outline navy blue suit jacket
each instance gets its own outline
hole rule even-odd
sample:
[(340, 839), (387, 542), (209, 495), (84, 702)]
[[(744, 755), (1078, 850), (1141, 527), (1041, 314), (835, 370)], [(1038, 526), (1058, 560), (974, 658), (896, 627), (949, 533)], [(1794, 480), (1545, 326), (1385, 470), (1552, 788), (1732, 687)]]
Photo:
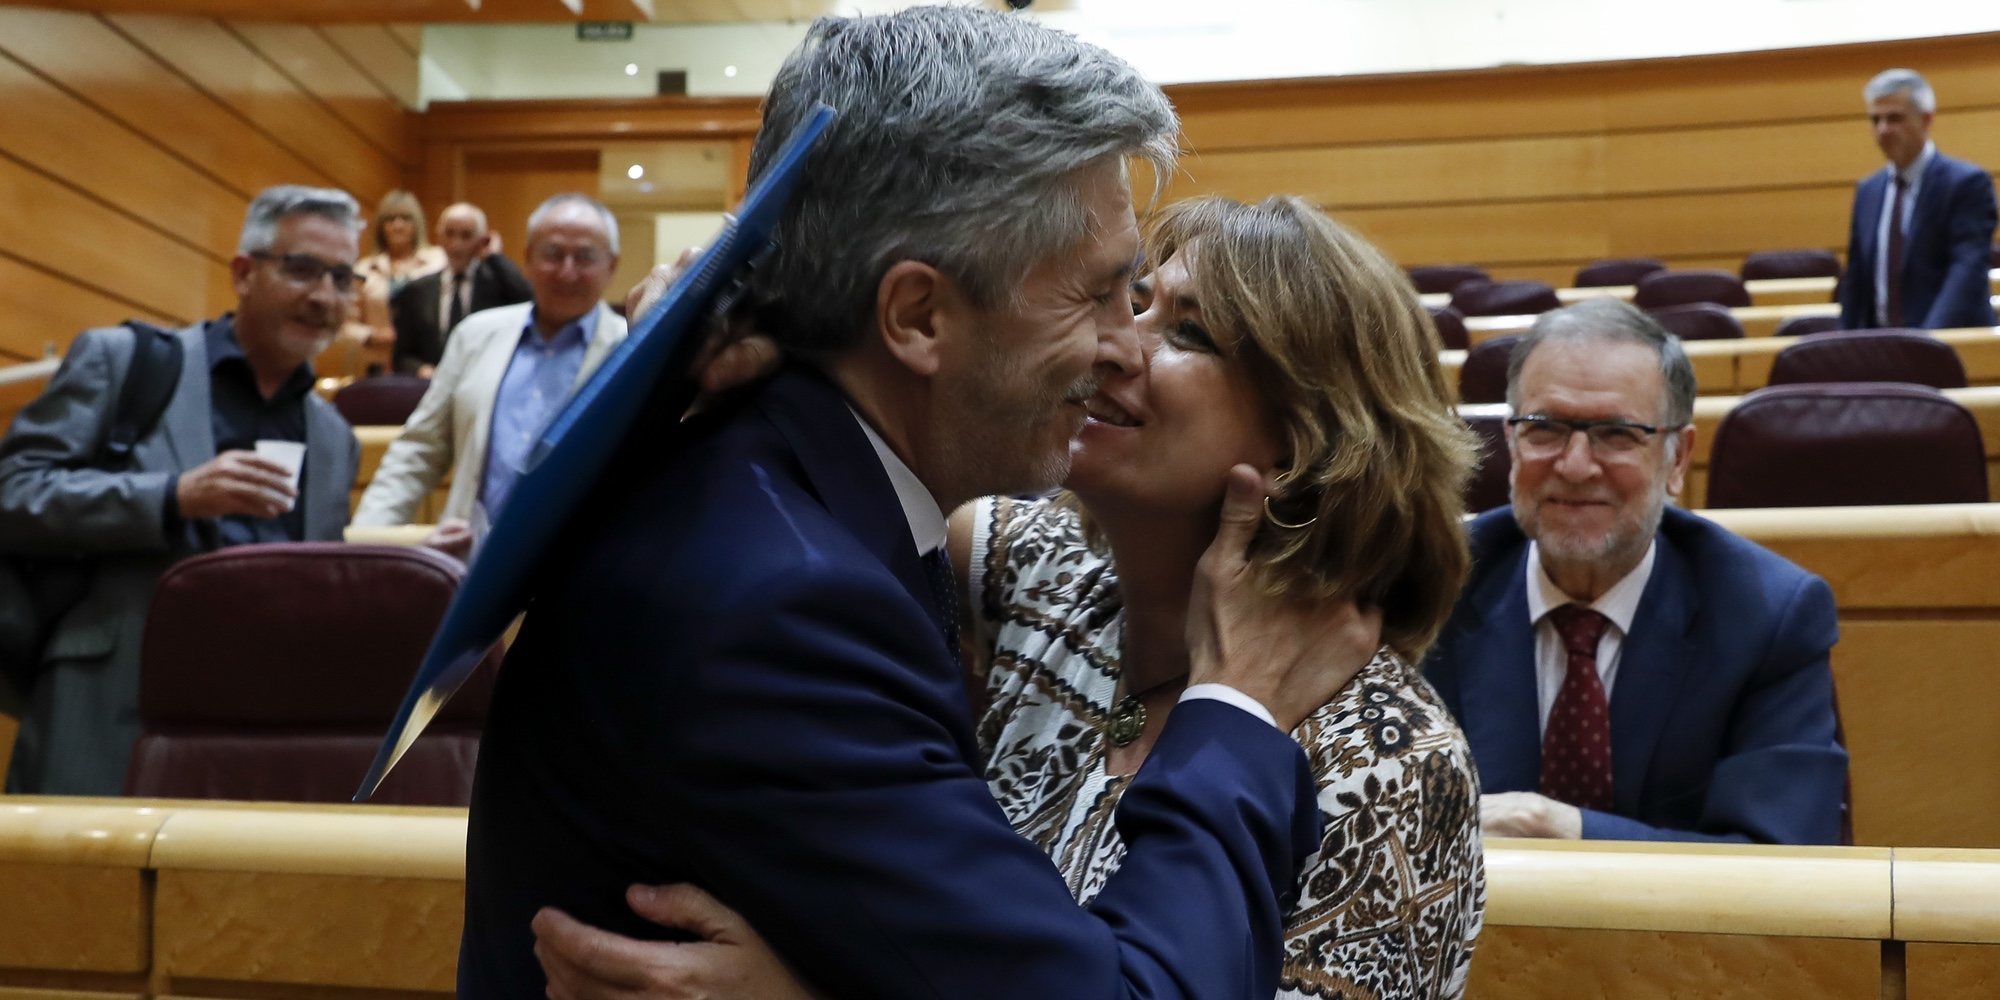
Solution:
[(629, 441), (617, 463), (627, 475), (601, 485), (563, 547), (570, 555), (547, 570), (499, 679), (482, 746), (471, 809), (465, 927), (459, 967), (460, 997), (541, 997), (544, 980), (531, 952), (530, 918), (545, 904), (630, 936), (664, 936), (629, 913), (621, 894), (630, 882), (696, 882), (739, 911), (811, 981), (836, 995), (870, 998), (1268, 998), (1275, 993), (1283, 926), (1299, 863), (1318, 845), (1318, 819), (1308, 759), (1284, 732), (1213, 700), (1181, 704), (1118, 809), (1128, 856), (1088, 911), (1075, 905), (1051, 860), (1012, 830), (978, 773), (964, 685), (891, 483), (835, 386), (796, 368), (687, 433)]
[[(1890, 318), (1889, 326), (1934, 329), (1995, 325), (1989, 278), (1991, 248), (1996, 226), (1996, 198), (1993, 178), (1980, 166), (1937, 153), (1923, 175), (1905, 239), (1902, 273), (1889, 279), (1900, 282), (1900, 316)], [(1882, 247), (1878, 246), (1883, 199), (1890, 194), (1889, 171), (1879, 169), (1857, 184), (1851, 218), (1846, 273), (1840, 287), (1841, 325), (1849, 329), (1877, 327), (1875, 272)]]
[[(1824, 580), (1698, 516), (1670, 507), (1664, 513), (1653, 571), (1623, 646), (1610, 702), (1614, 811), (1582, 811), (1586, 839), (1747, 841), (1778, 843), (1837, 843), (1848, 758), (1837, 742), (1829, 650), (1838, 638), (1834, 601)], [(1541, 750), (1534, 633), (1528, 618), (1526, 571), (1528, 544), (1508, 506), (1479, 515), (1469, 526), (1475, 568), (1425, 672), (1462, 727), (1471, 747), (1484, 792), (1533, 791), (1538, 788)]]

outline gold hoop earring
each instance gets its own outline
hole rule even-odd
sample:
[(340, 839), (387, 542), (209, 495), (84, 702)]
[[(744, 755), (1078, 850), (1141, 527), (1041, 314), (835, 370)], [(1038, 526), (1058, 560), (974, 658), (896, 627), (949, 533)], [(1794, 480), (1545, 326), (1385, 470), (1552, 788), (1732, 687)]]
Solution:
[(1301, 530), (1314, 524), (1318, 519), (1317, 515), (1304, 522), (1295, 524), (1284, 522), (1275, 515), (1271, 507), (1271, 497), (1267, 496), (1263, 500), (1264, 517), (1273, 525), (1280, 528), (1290, 530)]

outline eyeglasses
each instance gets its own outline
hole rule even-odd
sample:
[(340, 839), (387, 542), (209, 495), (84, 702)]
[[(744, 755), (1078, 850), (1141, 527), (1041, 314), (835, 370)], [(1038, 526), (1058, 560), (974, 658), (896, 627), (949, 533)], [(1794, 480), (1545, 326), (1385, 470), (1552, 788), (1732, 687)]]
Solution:
[(530, 256), (534, 262), (553, 269), (561, 267), (566, 260), (573, 262), (578, 269), (588, 269), (605, 260), (606, 256), (594, 247), (585, 247), (568, 248), (555, 244), (540, 244), (530, 249)]
[(276, 262), (280, 274), (287, 280), (302, 287), (312, 287), (317, 285), (323, 277), (330, 277), (336, 291), (344, 294), (352, 290), (357, 278), (356, 272), (351, 266), (343, 264), (329, 264), (311, 255), (296, 253), (279, 255), (266, 251), (254, 251), (248, 255), (254, 259)]
[(1515, 437), (1518, 450), (1526, 458), (1544, 458), (1556, 456), (1566, 450), (1574, 434), (1581, 432), (1586, 435), (1593, 455), (1600, 459), (1615, 459), (1633, 456), (1644, 449), (1657, 434), (1678, 430), (1683, 425), (1655, 426), (1620, 419), (1608, 420), (1571, 420), (1539, 414), (1531, 414), (1507, 418), (1506, 424)]

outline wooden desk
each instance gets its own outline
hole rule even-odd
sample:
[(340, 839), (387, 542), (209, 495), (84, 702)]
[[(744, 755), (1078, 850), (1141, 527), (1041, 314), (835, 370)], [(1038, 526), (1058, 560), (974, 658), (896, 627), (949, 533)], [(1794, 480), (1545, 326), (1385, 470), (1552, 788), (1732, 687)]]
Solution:
[[(1744, 282), (1754, 306), (1820, 304), (1832, 302), (1837, 282), (1833, 278), (1812, 277), (1783, 279), (1762, 279)], [(1635, 293), (1635, 286), (1601, 286), (1593, 287), (1556, 289), (1557, 296), (1565, 305), (1600, 297), (1616, 297), (1630, 302)], [(1450, 293), (1431, 293), (1419, 296), (1426, 307), (1439, 308), (1450, 304)], [(1991, 294), (2000, 295), (2000, 267), (1989, 271), (1989, 286)]]
[[(59, 989), (90, 990), (89, 996), (225, 996), (247, 998), (445, 997), (452, 986), (463, 893), (463, 811), (188, 803), (68, 804), (45, 800), (0, 800), (0, 877), (31, 869), (41, 891), (7, 897), (13, 906), (0, 925), (0, 996), (45, 995)], [(1973, 996), (2000, 947), (2000, 852), (1598, 843), (1552, 843), (1495, 839), (1486, 844), (1488, 904), (1468, 995), (1485, 1000), (1550, 997), (1865, 998), (1892, 996), (1926, 1000)], [(79, 889), (107, 868), (140, 891), (85, 896)], [(90, 955), (90, 969), (66, 960)]]

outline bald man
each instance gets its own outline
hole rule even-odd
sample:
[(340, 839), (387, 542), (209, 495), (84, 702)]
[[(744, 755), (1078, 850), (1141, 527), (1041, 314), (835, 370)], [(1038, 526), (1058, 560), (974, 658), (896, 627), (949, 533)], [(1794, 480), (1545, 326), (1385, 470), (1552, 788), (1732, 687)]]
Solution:
[(429, 376), (442, 357), (447, 336), (458, 323), (473, 312), (531, 301), (533, 290), (519, 269), (499, 252), (487, 252), (491, 244), (486, 216), (477, 206), (461, 202), (445, 208), (433, 232), (437, 243), (448, 255), (445, 269), (411, 281), (392, 296), (390, 304), (396, 336), (393, 359), (396, 372)]

